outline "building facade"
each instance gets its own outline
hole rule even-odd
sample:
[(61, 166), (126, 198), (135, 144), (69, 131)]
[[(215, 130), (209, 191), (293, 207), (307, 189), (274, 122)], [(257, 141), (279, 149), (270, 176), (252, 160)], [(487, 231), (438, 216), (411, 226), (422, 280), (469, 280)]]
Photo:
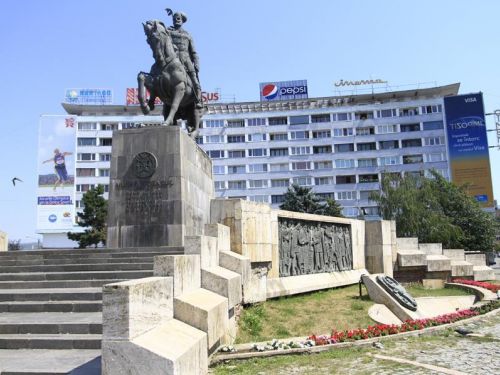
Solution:
[[(458, 95), (459, 83), (445, 86), (414, 90), (345, 96), (289, 100), (283, 101), (209, 104), (197, 142), (213, 161), (213, 175), (216, 193), (219, 197), (240, 198), (279, 206), (288, 187), (293, 183), (310, 187), (320, 196), (335, 198), (342, 206), (346, 217), (378, 217), (378, 206), (369, 198), (371, 193), (380, 189), (380, 182), (384, 173), (414, 174), (428, 174), (432, 168), (449, 180), (450, 168), (443, 98)], [(75, 192), (74, 199), (76, 210), (82, 209), (81, 196), (93, 186), (101, 183), (108, 192), (113, 130), (142, 126), (155, 125), (162, 121), (161, 108), (157, 108), (152, 116), (143, 116), (138, 106), (62, 104), (67, 113), (75, 119), (76, 127), (75, 154)]]

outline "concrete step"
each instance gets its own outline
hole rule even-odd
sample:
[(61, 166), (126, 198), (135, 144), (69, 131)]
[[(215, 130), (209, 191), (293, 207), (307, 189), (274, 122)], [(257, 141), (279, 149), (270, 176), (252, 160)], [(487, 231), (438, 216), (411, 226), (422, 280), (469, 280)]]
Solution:
[(45, 313), (4, 313), (0, 314), (0, 334), (94, 334), (102, 334), (102, 315), (100, 312), (80, 313), (71, 313), (47, 312)]
[(92, 280), (67, 280), (45, 281), (0, 281), (0, 291), (4, 289), (28, 289), (61, 288), (92, 288), (101, 287), (106, 284), (129, 280), (130, 278), (124, 279), (114, 279)]
[[(149, 256), (145, 255), (145, 256), (112, 257), (102, 257), (94, 259), (90, 259), (86, 257), (70, 257), (64, 258), (42, 259), (10, 260), (6, 260), (0, 259), (0, 267), (23, 266), (61, 265), (93, 264), (106, 264), (127, 263), (131, 263), (135, 262), (140, 263), (150, 263), (154, 262), (154, 255)], [(160, 253), (149, 253), (157, 255)]]
[[(71, 272), (34, 272), (12, 273), (0, 273), (0, 282), (5, 281), (35, 281), (68, 280), (91, 280), (114, 279), (135, 279), (153, 276), (153, 270), (131, 270), (129, 271), (93, 271)], [(0, 288), (2, 287), (0, 283)]]
[(10, 301), (0, 302), (0, 313), (9, 312), (63, 312), (102, 312), (102, 301), (77, 301), (65, 300), (63, 301)]
[(17, 301), (95, 301), (102, 301), (102, 287), (89, 287), (87, 288), (55, 288), (33, 289), (16, 289), (4, 290), (0, 289), (0, 302)]
[(418, 238), (414, 237), (416, 238), (397, 238), (396, 243), (397, 241), (397, 246), (399, 250), (408, 251), (413, 251), (418, 250)]
[(101, 375), (100, 350), (21, 350), (0, 350), (0, 374), (5, 375), (46, 375), (50, 374), (55, 375), (69, 374), (76, 375)]
[(417, 250), (397, 250), (397, 260), (399, 267), (422, 267), (427, 265), (426, 256), (424, 252)]
[(474, 280), (477, 281), (486, 281), (495, 280), (496, 277), (494, 269), (490, 268), (489, 266), (483, 265), (474, 265), (473, 268), (473, 272)]
[(0, 349), (55, 349), (59, 350), (70, 349), (101, 349), (101, 334), (66, 334), (62, 335), (52, 334), (0, 334)]
[(19, 266), (2, 266), (0, 269), (0, 274), (26, 273), (57, 272), (71, 272), (104, 271), (128, 271), (153, 270), (153, 261), (147, 263), (132, 262), (128, 263), (96, 264), (74, 264), (52, 265), (41, 265)]

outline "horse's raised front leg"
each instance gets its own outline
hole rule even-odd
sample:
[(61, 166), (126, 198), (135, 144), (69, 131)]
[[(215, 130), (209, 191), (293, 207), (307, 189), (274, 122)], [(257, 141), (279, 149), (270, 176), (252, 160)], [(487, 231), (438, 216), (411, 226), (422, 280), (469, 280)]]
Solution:
[(145, 84), (146, 78), (146, 73), (142, 72), (140, 72), (137, 77), (138, 83), (138, 97), (141, 109), (144, 115), (145, 115), (149, 114), (150, 110), (146, 102), (146, 88)]
[(165, 125), (169, 126), (173, 125), (173, 121), (185, 92), (185, 85), (183, 82), (179, 82), (174, 88), (174, 93), (172, 101), (168, 115), (165, 112), (164, 115)]

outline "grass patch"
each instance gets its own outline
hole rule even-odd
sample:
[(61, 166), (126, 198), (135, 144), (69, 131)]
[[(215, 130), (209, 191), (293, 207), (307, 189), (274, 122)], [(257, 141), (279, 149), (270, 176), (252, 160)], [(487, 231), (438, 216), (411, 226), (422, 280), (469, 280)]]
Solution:
[(465, 296), (473, 294), (473, 293), (464, 288), (460, 288), (450, 287), (439, 289), (425, 289), (421, 283), (405, 283), (403, 285), (408, 292), (415, 298), (422, 297), (430, 297), (453, 296)]

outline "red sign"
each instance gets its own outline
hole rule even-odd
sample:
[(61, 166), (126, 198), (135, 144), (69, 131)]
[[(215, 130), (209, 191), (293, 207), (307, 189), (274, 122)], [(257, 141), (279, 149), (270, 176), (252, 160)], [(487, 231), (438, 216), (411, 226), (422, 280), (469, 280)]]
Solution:
[[(126, 88), (126, 105), (139, 105), (138, 92), (138, 88)], [(202, 91), (202, 101), (205, 103), (216, 102), (220, 100), (220, 92), (208, 92)], [(161, 101), (158, 97), (155, 100), (155, 105), (159, 105), (163, 103)], [(145, 90), (147, 91), (147, 98), (149, 98), (149, 91)]]

